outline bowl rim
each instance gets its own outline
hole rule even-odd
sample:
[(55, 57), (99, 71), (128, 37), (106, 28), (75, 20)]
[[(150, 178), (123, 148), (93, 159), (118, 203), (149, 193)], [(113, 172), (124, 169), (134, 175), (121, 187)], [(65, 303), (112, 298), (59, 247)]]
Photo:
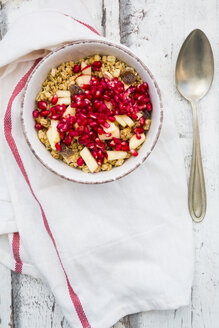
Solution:
[[(26, 83), (22, 100), (20, 116), (22, 129), (27, 143), (30, 149), (34, 155), (40, 162), (40, 163), (50, 171), (62, 178), (69, 181), (84, 184), (102, 184), (112, 182), (120, 179), (124, 177), (132, 172), (137, 168), (146, 160), (153, 150), (160, 136), (162, 126), (163, 122), (163, 104), (160, 90), (158, 85), (153, 75), (149, 69), (142, 61), (142, 60), (131, 51), (124, 46), (110, 41), (95, 39), (79, 39), (81, 40), (76, 40), (57, 48), (49, 53), (41, 59), (39, 63), (35, 66), (30, 75)], [(82, 44), (84, 43), (98, 43), (107, 45), (118, 49), (124, 52), (128, 55), (134, 58), (147, 72), (151, 79), (154, 84), (159, 99), (160, 115), (160, 120), (156, 135), (155, 136), (154, 141), (148, 152), (142, 158), (134, 167), (120, 175), (114, 178), (109, 178), (105, 180), (99, 181), (82, 181), (77, 179), (71, 178), (59, 173), (43, 161), (43, 159), (37, 154), (29, 140), (27, 134), (24, 121), (24, 102), (28, 87), (31, 79), (34, 74), (42, 64), (46, 60), (57, 52), (65, 48), (78, 44)]]

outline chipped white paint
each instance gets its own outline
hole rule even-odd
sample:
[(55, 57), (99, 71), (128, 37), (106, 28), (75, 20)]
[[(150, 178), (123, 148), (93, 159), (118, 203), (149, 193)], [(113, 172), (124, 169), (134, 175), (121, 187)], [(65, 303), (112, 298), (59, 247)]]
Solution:
[(3, 328), (10, 327), (12, 320), (11, 321), (12, 311), (12, 296), (11, 291), (12, 293), (11, 284), (11, 271), (1, 265), (0, 266), (0, 328)]
[[(191, 159), (192, 139), (191, 111), (188, 103), (181, 99), (174, 86), (174, 69), (177, 56), (181, 43), (191, 30), (198, 27), (204, 30), (212, 43), (215, 59), (216, 74), (212, 88), (207, 97), (201, 101), (199, 114), (202, 151), (208, 201), (208, 208), (206, 217), (203, 223), (194, 226), (195, 272), (194, 286), (190, 306), (174, 311), (152, 312), (134, 315), (122, 319), (114, 328), (218, 328), (219, 322), (219, 213), (219, 113), (218, 109), (219, 97), (219, 56), (219, 34), (217, 28), (219, 0), (194, 0), (190, 1), (180, 0), (89, 0), (83, 0), (93, 16), (98, 31), (115, 41), (120, 41), (131, 47), (136, 53), (140, 55), (155, 75), (161, 88), (165, 106), (171, 106), (175, 113), (176, 122), (185, 156), (185, 165), (188, 174)], [(13, 288), (14, 318), (15, 328), (43, 328), (51, 327), (58, 328), (69, 328), (48, 288), (38, 281), (29, 277), (13, 274)], [(21, 13), (27, 12), (45, 0), (3, 0), (1, 6), (3, 7), (0, 13), (0, 28), (3, 35), (7, 29), (7, 26)], [(0, 270), (0, 294), (8, 300), (7, 306), (0, 305), (0, 317), (8, 320), (10, 315), (10, 278), (7, 272)], [(0, 324), (0, 328), (4, 328), (8, 326)]]

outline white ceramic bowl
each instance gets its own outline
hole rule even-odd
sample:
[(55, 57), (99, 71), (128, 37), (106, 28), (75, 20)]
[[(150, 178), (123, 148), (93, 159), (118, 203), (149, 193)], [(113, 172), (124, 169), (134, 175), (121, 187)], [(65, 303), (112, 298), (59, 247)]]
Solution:
[[(160, 92), (157, 84), (151, 73), (141, 60), (137, 57), (129, 50), (124, 47), (107, 41), (91, 40), (79, 40), (60, 48), (43, 58), (35, 68), (30, 76), (25, 89), (23, 104), (21, 115), (23, 130), (28, 144), (31, 150), (41, 163), (51, 171), (62, 177), (75, 182), (95, 184), (113, 181), (126, 175), (138, 167), (149, 155), (152, 151), (159, 137), (161, 129), (163, 117), (163, 110)], [(46, 78), (49, 71), (54, 67), (66, 61), (75, 60), (94, 54), (109, 55), (113, 55), (135, 69), (139, 73), (143, 80), (148, 83), (150, 92), (151, 99), (153, 106), (152, 119), (152, 123), (145, 142), (142, 146), (137, 157), (132, 157), (126, 161), (121, 167), (115, 167), (110, 171), (103, 171), (95, 174), (86, 173), (81, 170), (73, 168), (67, 165), (62, 161), (54, 159), (39, 140), (36, 132), (34, 128), (34, 121), (32, 115), (32, 111), (35, 106), (35, 98), (40, 89), (43, 82)]]

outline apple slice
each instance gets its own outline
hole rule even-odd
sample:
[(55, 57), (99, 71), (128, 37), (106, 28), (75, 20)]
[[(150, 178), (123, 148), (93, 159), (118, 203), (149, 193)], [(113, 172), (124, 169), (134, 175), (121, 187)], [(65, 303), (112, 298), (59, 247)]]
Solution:
[(59, 98), (57, 104), (63, 105), (61, 104), (70, 105), (71, 103), (71, 98), (70, 97), (67, 97), (63, 98)]
[(82, 74), (77, 77), (76, 81), (79, 86), (82, 86), (84, 84), (89, 84), (91, 77), (91, 75), (86, 75)]
[(108, 159), (109, 160), (113, 160), (122, 159), (126, 158), (127, 154), (127, 152), (123, 151), (107, 151)]
[(115, 117), (117, 122), (121, 125), (121, 126), (126, 127), (127, 124), (123, 118), (123, 116), (126, 116), (124, 115), (116, 115)]
[(91, 153), (87, 147), (84, 147), (82, 151), (80, 153), (81, 156), (85, 162), (89, 169), (92, 173), (97, 169), (98, 165), (95, 159), (91, 154)]
[(104, 101), (104, 103), (110, 111), (111, 109), (112, 111), (113, 107), (112, 103), (108, 101)]
[(56, 93), (59, 99), (60, 98), (67, 98), (71, 96), (70, 91), (58, 90), (57, 89)]
[(111, 81), (113, 78), (112, 74), (111, 74), (107, 71), (104, 69), (102, 69), (102, 72), (103, 76)]
[(92, 64), (88, 65), (84, 62), (82, 62), (81, 65), (81, 70), (83, 75), (91, 75), (91, 65)]
[(107, 121), (110, 125), (110, 127), (109, 128), (103, 127), (103, 130), (107, 133), (111, 133), (111, 135), (112, 136), (108, 137), (104, 134), (100, 135), (98, 135), (101, 140), (109, 140), (113, 138), (113, 137), (118, 138), (120, 138), (120, 131), (119, 127), (112, 122), (108, 121)]
[(119, 127), (112, 122), (108, 121), (107, 121), (110, 125), (110, 127), (108, 128), (103, 127), (103, 129), (106, 133), (110, 133), (112, 134), (111, 139), (112, 137), (119, 138), (120, 138), (120, 131)]
[(124, 89), (125, 91), (131, 86), (124, 83)]
[(144, 133), (142, 133), (141, 135), (140, 133), (141, 139), (137, 139), (136, 135), (133, 135), (130, 140), (129, 143), (129, 148), (131, 149), (135, 149), (144, 142), (146, 138)]
[(91, 79), (91, 75), (82, 75), (83, 77), (83, 84), (89, 84)]
[(103, 141), (106, 140), (111, 140), (113, 136), (112, 135), (108, 137), (107, 138), (106, 134), (102, 134), (100, 135), (98, 134), (99, 139)]
[(75, 116), (75, 108), (73, 108), (69, 105), (63, 115), (63, 117), (67, 116), (68, 115)]
[(120, 130), (118, 126), (114, 126), (116, 127), (114, 131), (111, 132), (112, 136), (112, 137), (117, 138), (119, 139), (120, 137)]
[(56, 120), (51, 120), (51, 124), (46, 134), (47, 134), (48, 139), (52, 149), (55, 150), (56, 150), (55, 144), (60, 141), (60, 135), (58, 131), (57, 130), (57, 124), (60, 123)]
[(83, 79), (83, 74), (80, 74), (76, 79), (77, 84), (80, 86), (84, 84)]
[(127, 115), (121, 115), (121, 117), (128, 126), (131, 127), (134, 125), (134, 121)]
[(138, 121), (143, 115), (141, 112), (138, 112), (137, 115), (138, 119), (137, 117)]

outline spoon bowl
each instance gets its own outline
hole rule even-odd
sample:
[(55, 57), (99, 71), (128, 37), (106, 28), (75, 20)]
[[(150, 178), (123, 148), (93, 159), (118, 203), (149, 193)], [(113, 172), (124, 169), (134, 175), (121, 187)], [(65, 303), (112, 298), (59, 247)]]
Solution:
[(212, 84), (214, 73), (214, 62), (213, 55), (210, 43), (205, 34), (201, 30), (197, 29), (190, 33), (184, 42), (179, 53), (177, 61), (175, 74), (176, 86), (181, 95), (191, 103), (193, 116), (193, 150), (189, 184), (188, 202), (190, 214), (194, 221), (199, 222), (203, 220), (206, 212), (206, 196), (204, 176), (202, 164), (199, 133), (198, 118), (198, 101), (206, 95)]
[(184, 42), (179, 53), (176, 65), (176, 85), (178, 90), (182, 95), (186, 99), (191, 102), (196, 102), (205, 96), (211, 86), (213, 80), (214, 72), (214, 63), (212, 50), (208, 39), (204, 33), (201, 30), (197, 29), (190, 33)]

